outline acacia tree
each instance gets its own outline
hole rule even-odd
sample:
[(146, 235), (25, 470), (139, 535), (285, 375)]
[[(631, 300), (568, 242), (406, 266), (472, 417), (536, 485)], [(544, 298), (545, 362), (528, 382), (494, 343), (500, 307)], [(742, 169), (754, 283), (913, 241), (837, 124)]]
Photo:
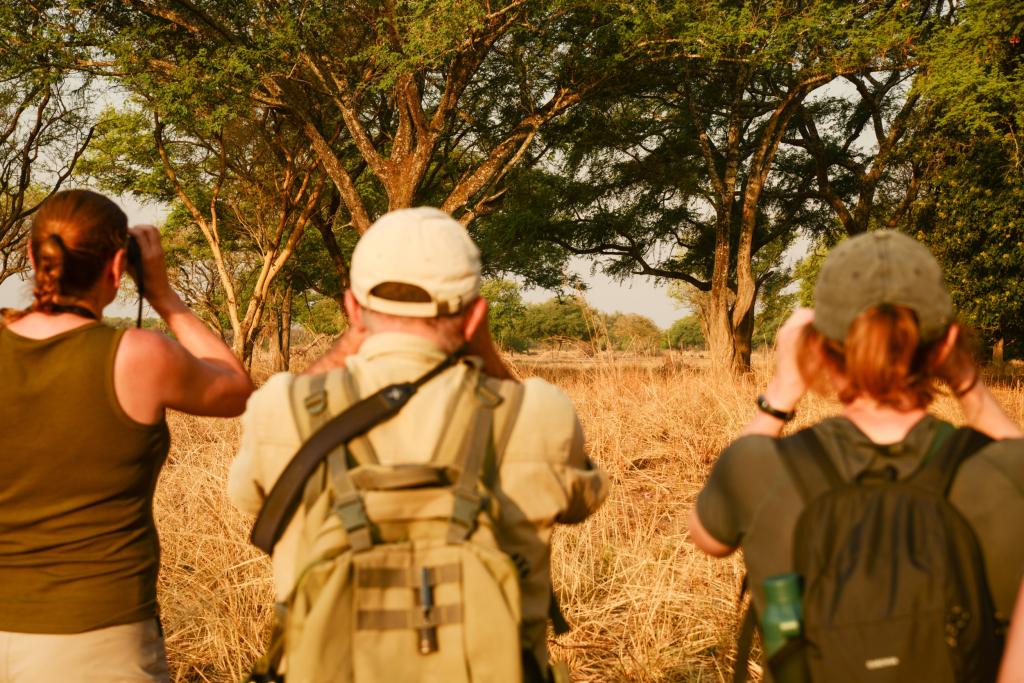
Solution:
[(429, 201), (456, 215), (466, 224), (492, 211), (504, 195), (504, 181), (512, 168), (537, 162), (541, 129), (614, 77), (623, 62), (599, 3), (530, 0), (481, 1), (443, 0), (435, 3), (330, 1), (305, 6), (209, 0), (185, 3), (157, 0), (133, 0), (128, 3), (97, 3), (91, 15), (105, 49), (114, 56), (110, 72), (153, 103), (167, 120), (216, 111), (243, 101), (283, 113), (301, 130), (336, 189), (348, 224), (360, 233), (383, 211)]
[(88, 80), (74, 77), (65, 67), (67, 47), (62, 40), (50, 34), (39, 15), (17, 2), (0, 8), (0, 283), (27, 268), (25, 244), (29, 229), (29, 218), (45, 200), (63, 186), (90, 141), (92, 130), (88, 109), (89, 99)]
[(928, 128), (929, 122), (936, 112), (934, 102), (921, 94), (920, 81), (934, 70), (935, 48), (958, 30), (963, 17), (954, 4), (923, 2), (907, 7), (906, 23), (916, 28), (907, 47), (906, 58), (892, 64), (889, 70), (846, 74), (819, 97), (800, 106), (796, 122), (796, 132), (784, 141), (791, 147), (786, 172), (801, 178), (814, 178), (804, 196), (827, 206), (838, 222), (839, 234), (828, 234), (826, 242), (842, 235), (854, 235), (875, 227), (895, 228), (903, 223), (917, 198), (927, 167), (924, 156), (915, 153), (917, 131)]
[(295, 142), (300, 135), (288, 121), (266, 110), (222, 122), (216, 131), (175, 126), (137, 111), (105, 113), (94, 149), (83, 164), (83, 172), (117, 192), (131, 192), (153, 200), (174, 202), (166, 227), (169, 250), (179, 287), (190, 303), (200, 308), (231, 342), (234, 353), (249, 363), (277, 280), (290, 261), (321, 204), (327, 180), (310, 148)]
[[(802, 107), (812, 93), (841, 76), (893, 70), (907, 59), (906, 46), (918, 28), (902, 8), (885, 3), (778, 2), (675, 3), (630, 3), (637, 17), (626, 26), (627, 40), (646, 52), (627, 84), (604, 99), (596, 96), (578, 108), (547, 137), (563, 131), (560, 162), (521, 179), (514, 206), (534, 215), (532, 239), (554, 242), (571, 253), (608, 257), (605, 270), (620, 275), (635, 273), (686, 283), (704, 294), (702, 316), (712, 358), (717, 367), (738, 370), (748, 369), (758, 286), (798, 229), (817, 230), (826, 217), (821, 207), (809, 201), (802, 178), (779, 171), (786, 157), (779, 158)], [(495, 231), (508, 231), (504, 216), (495, 216)], [(509, 214), (512, 226), (524, 222)]]
[(820, 201), (831, 209), (843, 233), (850, 236), (864, 232), (876, 225), (893, 229), (903, 220), (918, 194), (923, 169), (920, 161), (907, 153), (906, 141), (921, 118), (920, 94), (911, 89), (917, 71), (915, 67), (879, 74), (852, 74), (844, 77), (842, 85), (855, 90), (855, 95), (833, 95), (800, 107), (796, 125), (798, 133), (786, 141), (805, 153), (792, 155), (795, 162), (789, 172), (814, 179), (813, 189), (805, 194), (809, 199)]
[(960, 313), (978, 330), (998, 361), (1004, 349), (1019, 355), (1024, 349), (1024, 285), (1019, 275), (1024, 262), (1024, 134), (1024, 8), (1018, 4), (987, 0), (978, 0), (963, 7), (954, 26), (931, 45), (926, 67), (915, 85), (929, 111), (929, 118), (915, 132), (910, 146), (923, 170), (918, 197), (902, 226), (929, 245), (943, 264), (952, 296)]

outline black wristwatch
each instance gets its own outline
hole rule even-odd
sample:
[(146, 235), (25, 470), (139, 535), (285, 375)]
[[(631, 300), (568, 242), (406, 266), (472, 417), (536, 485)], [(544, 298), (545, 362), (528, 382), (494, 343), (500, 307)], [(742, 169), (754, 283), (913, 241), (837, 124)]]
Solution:
[(764, 413), (782, 421), (787, 422), (791, 420), (795, 417), (796, 413), (795, 409), (787, 412), (773, 407), (767, 401), (764, 394), (759, 394), (756, 400), (757, 408)]

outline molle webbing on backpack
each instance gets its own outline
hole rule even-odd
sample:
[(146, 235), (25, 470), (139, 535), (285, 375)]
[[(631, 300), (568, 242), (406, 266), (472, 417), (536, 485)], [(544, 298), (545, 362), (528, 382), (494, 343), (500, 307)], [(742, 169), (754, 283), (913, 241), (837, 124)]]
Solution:
[[(415, 588), (420, 586), (422, 573), (403, 568), (369, 567), (356, 569), (356, 586), (361, 587), (386, 588), (403, 587)], [(430, 585), (437, 585), (441, 583), (455, 583), (462, 579), (462, 568), (460, 564), (452, 563), (445, 565), (424, 568)]]
[[(268, 652), (254, 672), (252, 680), (270, 680), (282, 657), (288, 657), (288, 679), (303, 683), (311, 681), (416, 680), (421, 669), (429, 680), (492, 680), (498, 683), (520, 683), (518, 576), (514, 562), (498, 546), (493, 527), (499, 511), (489, 492), (497, 479), (498, 465), (522, 401), (523, 386), (486, 377), (475, 366), (468, 366), (451, 394), (444, 428), (429, 464), (381, 464), (366, 436), (331, 445), (325, 463), (321, 461), (305, 488), (306, 523), (300, 530), (297, 565), (302, 568)], [(295, 377), (291, 404), (300, 435), (313, 439), (349, 407), (360, 403), (356, 385), (345, 371), (319, 377)]]
[[(468, 349), (464, 345), (414, 382), (390, 385), (352, 405), (343, 412), (324, 422), (321, 427), (309, 436), (278, 478), (267, 497), (252, 529), (251, 542), (269, 555), (293, 515), (310, 478), (326, 457), (341, 444), (347, 443), (397, 414), (422, 385), (456, 364)], [(305, 400), (306, 412), (314, 417), (326, 413), (326, 395), (322, 385)], [(325, 381), (324, 376), (313, 376), (319, 382)]]
[(463, 611), (461, 605), (446, 605), (431, 608), (425, 616), (420, 609), (408, 610), (378, 610), (368, 611), (360, 610), (357, 614), (357, 630), (413, 630), (463, 622)]

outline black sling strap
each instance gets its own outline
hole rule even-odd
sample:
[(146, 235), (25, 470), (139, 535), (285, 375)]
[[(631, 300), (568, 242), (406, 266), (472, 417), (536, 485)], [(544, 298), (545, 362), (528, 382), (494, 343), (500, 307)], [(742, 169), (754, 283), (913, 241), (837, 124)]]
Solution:
[(467, 351), (465, 344), (428, 372), (413, 382), (390, 385), (359, 401), (327, 422), (303, 443), (279, 477), (265, 500), (252, 529), (250, 540), (258, 548), (270, 554), (293, 515), (302, 497), (306, 482), (328, 455), (338, 446), (359, 436), (396, 415), (421, 386), (456, 364)]
[(738, 605), (743, 615), (740, 621), (740, 627), (737, 639), (736, 661), (734, 662), (733, 677), (733, 683), (746, 683), (749, 675), (748, 666), (755, 632), (757, 625), (757, 619), (752, 597), (744, 608), (744, 602), (749, 593), (747, 576), (743, 576), (738, 601)]

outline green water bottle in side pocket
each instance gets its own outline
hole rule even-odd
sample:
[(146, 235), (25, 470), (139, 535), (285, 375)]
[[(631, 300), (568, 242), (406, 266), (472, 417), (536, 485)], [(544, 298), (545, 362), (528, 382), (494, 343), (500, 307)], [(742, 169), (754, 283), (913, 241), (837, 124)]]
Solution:
[(774, 681), (778, 683), (797, 683), (809, 680), (800, 646), (803, 633), (802, 589), (800, 576), (792, 572), (769, 577), (764, 580), (765, 606), (761, 619), (762, 640), (765, 653), (765, 659), (771, 669)]

